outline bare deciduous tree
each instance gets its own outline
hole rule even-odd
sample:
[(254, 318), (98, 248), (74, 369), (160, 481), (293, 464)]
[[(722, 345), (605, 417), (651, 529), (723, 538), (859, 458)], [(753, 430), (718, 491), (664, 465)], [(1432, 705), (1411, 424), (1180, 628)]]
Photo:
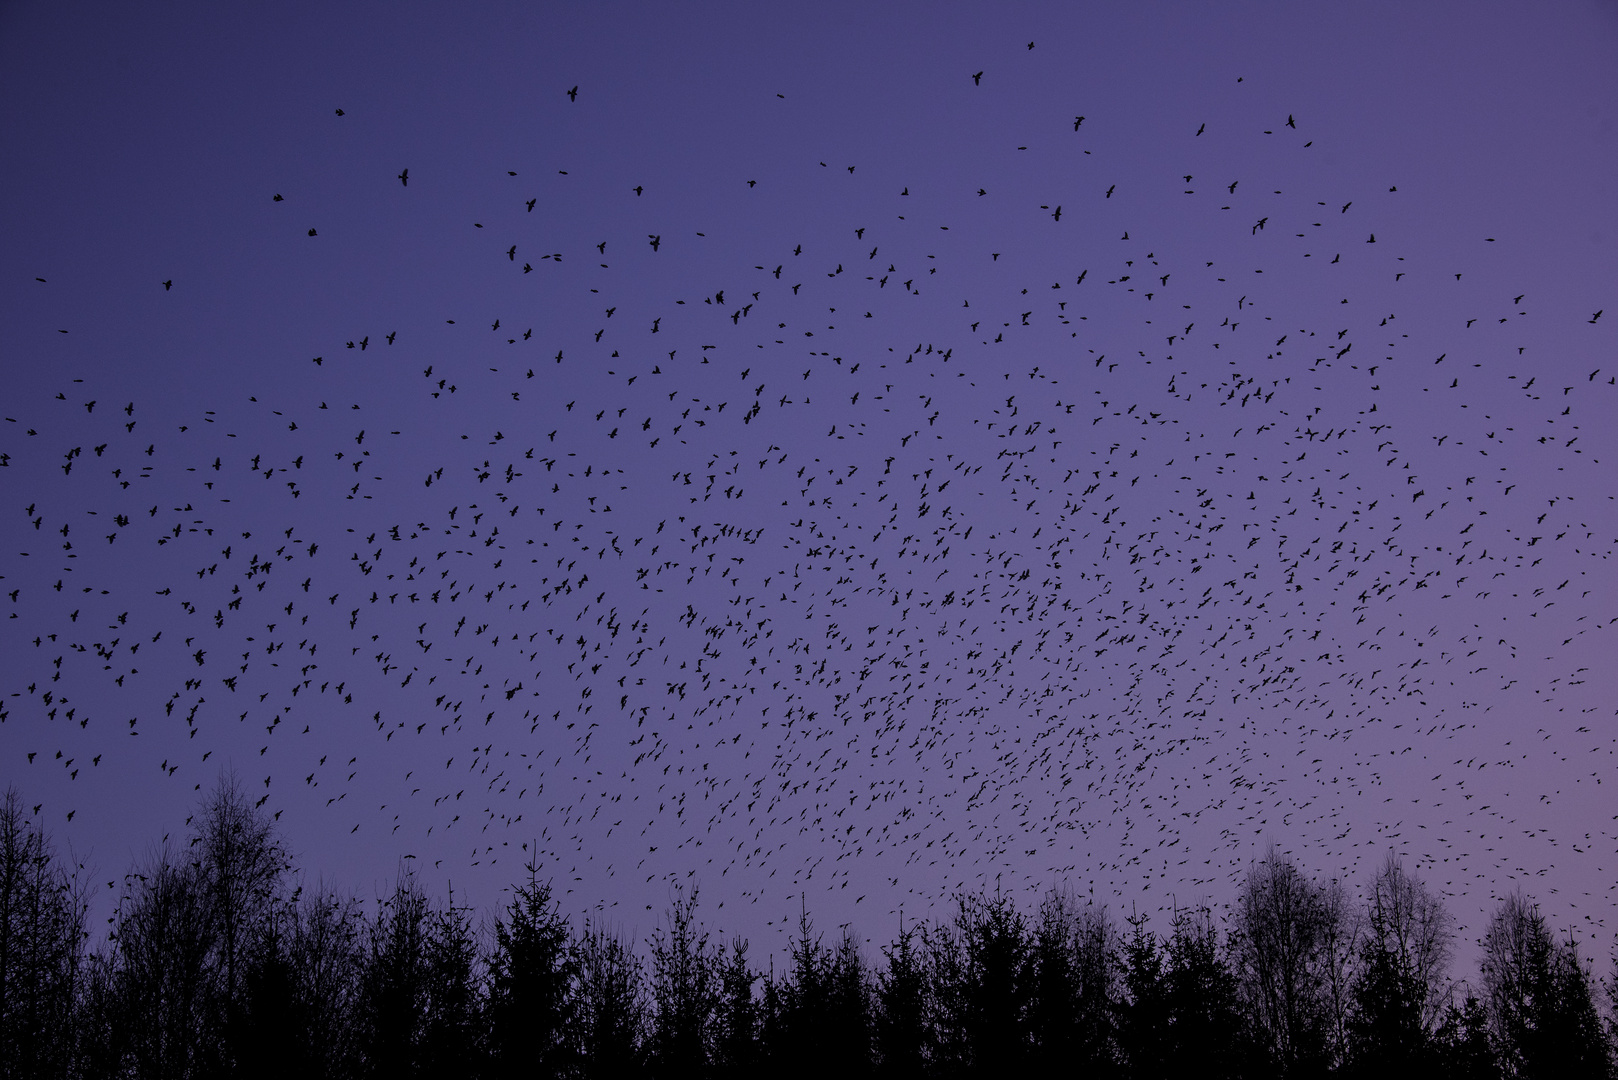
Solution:
[(48, 837), (29, 821), (18, 793), (9, 788), (0, 802), (0, 1078), (65, 1075), (71, 1060), (71, 1022), (83, 956), (85, 906), (78, 880), (57, 862)]
[(251, 803), (232, 772), (224, 771), (192, 820), (191, 854), (208, 909), (220, 980), (219, 992), (226, 1010), (238, 1007), (247, 954), (256, 946), (255, 938), (267, 929), (291, 862), (269, 816)]
[(301, 898), (291, 910), (292, 923), (288, 951), (294, 975), (294, 1029), (287, 1033), (301, 1048), (299, 1072), (310, 1080), (332, 1080), (353, 1075), (360, 1052), (358, 1025), (362, 1006), (361, 988), (366, 959), (365, 919), (356, 900), (319, 888), (313, 895)]
[(1238, 899), (1233, 934), (1237, 974), (1245, 1007), (1258, 1039), (1283, 1077), (1317, 1070), (1326, 1063), (1330, 1031), (1333, 943), (1340, 940), (1341, 906), (1324, 890), (1308, 881), (1288, 859), (1272, 848), (1264, 860), (1251, 869)]
[(130, 878), (133, 886), (121, 902), (114, 923), (114, 1016), (116, 1055), (134, 1077), (171, 1080), (214, 1074), (221, 1066), (214, 1005), (220, 976), (216, 963), (218, 955), (206, 891), (193, 864), (166, 847), (157, 850)]

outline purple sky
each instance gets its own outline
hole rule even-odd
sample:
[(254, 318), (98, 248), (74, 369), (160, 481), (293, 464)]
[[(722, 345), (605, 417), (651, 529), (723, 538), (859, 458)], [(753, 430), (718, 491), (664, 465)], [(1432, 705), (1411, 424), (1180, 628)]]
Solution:
[(709, 924), (773, 950), (800, 906), (879, 941), (961, 889), (1074, 887), (1122, 911), (1231, 900), (1244, 869), (1273, 841), (1315, 874), (1360, 882), (1392, 849), (1444, 894), (1469, 938), (1504, 892), (1525, 887), (1558, 923), (1611, 945), (1615, 879), (1615, 489), (1618, 11), (1613, 5), (1197, 5), (535, 5), (444, 8), (13, 3), (0, 10), (0, 364), (1, 772), (107, 887), (229, 767), (275, 813), (309, 875), (372, 895), (409, 855), (429, 886), (492, 907), (535, 847), (566, 908), (645, 934), (679, 883), (699, 887)]

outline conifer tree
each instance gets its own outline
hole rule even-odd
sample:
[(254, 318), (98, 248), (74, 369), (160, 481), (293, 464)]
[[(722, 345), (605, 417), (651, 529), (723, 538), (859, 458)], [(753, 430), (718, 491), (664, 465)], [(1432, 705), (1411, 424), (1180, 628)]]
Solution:
[(604, 927), (587, 924), (574, 946), (574, 992), (569, 1012), (572, 1034), (570, 1058), (579, 1076), (609, 1080), (646, 1075), (651, 1024), (644, 967), (638, 954), (622, 936)]
[(736, 936), (720, 965), (719, 976), (720, 996), (715, 1025), (714, 1076), (725, 1079), (755, 1076), (761, 1060), (760, 1035), (760, 1006), (754, 995), (753, 987), (759, 976), (750, 967), (747, 960), (748, 941)]
[(362, 1054), (361, 1075), (376, 1080), (402, 1080), (419, 1076), (428, 988), (427, 951), (431, 912), (426, 897), (412, 872), (401, 872), (391, 896), (382, 903), (371, 925), (361, 993)]
[(549, 884), (540, 882), (536, 864), (528, 864), (529, 881), (515, 888), (511, 901), (494, 928), (494, 947), (490, 960), (487, 1028), (489, 1063), (492, 1075), (501, 1078), (556, 1074), (574, 1054), (568, 1028), (573, 1019), (571, 990), (580, 962), (572, 947), (569, 929), (552, 896)]
[(651, 1051), (652, 1070), (657, 1077), (682, 1078), (703, 1075), (709, 1067), (713, 1017), (718, 998), (717, 961), (707, 935), (696, 922), (696, 891), (688, 897), (677, 893), (667, 915), (668, 925), (655, 933), (651, 942), (652, 964), (652, 995), (655, 1005)]
[(1168, 1042), (1163, 1059), (1168, 1076), (1196, 1075), (1211, 1080), (1242, 1076), (1247, 1056), (1235, 977), (1225, 959), (1211, 911), (1205, 907), (1176, 911), (1172, 932), (1165, 949), (1165, 989), (1169, 1022)]
[(927, 975), (916, 926), (904, 926), (902, 912), (898, 937), (884, 952), (885, 964), (877, 974), (875, 983), (874, 1050), (877, 1073), (886, 1080), (920, 1080), (927, 1060)]

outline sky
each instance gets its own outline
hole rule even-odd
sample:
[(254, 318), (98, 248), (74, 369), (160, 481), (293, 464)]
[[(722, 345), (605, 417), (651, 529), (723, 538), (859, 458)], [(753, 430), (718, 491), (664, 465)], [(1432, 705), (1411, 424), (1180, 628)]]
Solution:
[(1249, 866), (1273, 844), (1312, 875), (1358, 888), (1391, 852), (1444, 897), (1464, 943), (1515, 888), (1605, 954), (1615, 931), (1618, 404), (1617, 6), (1569, 4), (500, 5), (6, 4), (0, 11), (0, 773), (94, 880), (99, 906), (228, 769), (278, 823), (309, 880), (377, 896), (409, 865), (429, 888), (492, 910), (533, 860), (568, 912), (645, 936), (679, 890), (697, 890), (707, 925), (779, 949), (801, 908), (878, 943), (966, 891), (1072, 889), (1122, 914), (1231, 903)]

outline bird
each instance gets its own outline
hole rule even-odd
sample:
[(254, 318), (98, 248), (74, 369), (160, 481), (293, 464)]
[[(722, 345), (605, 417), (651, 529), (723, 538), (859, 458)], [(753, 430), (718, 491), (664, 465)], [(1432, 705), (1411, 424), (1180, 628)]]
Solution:
[(166, 280), (162, 283), (165, 291), (168, 291), (172, 289), (173, 282), (171, 278), (170, 280)]
[(408, 167), (399, 173), (397, 178), (400, 179), (402, 186), (408, 186)]
[[(1364, 253), (1332, 198), (1379, 199), (1371, 177), (1322, 183), (1286, 155), (1233, 140), (1244, 105), (1195, 128), (1197, 152), (1241, 154), (1248, 191), (1276, 191), (1241, 242), (1220, 206), (1186, 197), (1185, 129), (1117, 134), (1104, 116), (1080, 149), (1126, 157), (1147, 182), (1105, 209), (1080, 185), (1069, 224), (1100, 226), (1077, 269), (1017, 224), (1002, 175), (1034, 193), (1067, 182), (1060, 167), (988, 140), (971, 145), (975, 182), (904, 203), (801, 161), (762, 185), (720, 153), (714, 191), (749, 186), (745, 209), (719, 198), (664, 255), (682, 212), (638, 201), (655, 261), (622, 248), (621, 188), (547, 195), (560, 229), (527, 230), (497, 203), (460, 206), (507, 248), (444, 245), (418, 222), (395, 226), (432, 260), (399, 260), (361, 245), (343, 257), (362, 290), (340, 303), (285, 306), (277, 335), (366, 346), (385, 299), (406, 297), (399, 351), (307, 372), (245, 325), (230, 383), (179, 379), (148, 405), (140, 377), (90, 365), (19, 391), (5, 464), (23, 478), (8, 540), (30, 555), (8, 590), (19, 647), (0, 688), (33, 764), (145, 769), (154, 739), (167, 785), (259, 723), (264, 796), (336, 836), (384, 824), (424, 859), (483, 866), (521, 846), (592, 902), (642, 901), (619, 881), (738, 880), (760, 908), (789, 892), (947, 899), (992, 865), (1046, 881), (1075, 867), (1133, 888), (1233, 896), (1255, 844), (1302, 843), (1344, 881), (1360, 851), (1425, 824), (1488, 866), (1509, 812), (1551, 829), (1554, 811), (1497, 802), (1508, 766), (1553, 778), (1535, 791), (1557, 802), (1612, 739), (1579, 711), (1597, 701), (1606, 598), (1593, 567), (1612, 546), (1584, 499), (1600, 482), (1599, 360), (1579, 396), (1551, 381), (1518, 293), (1510, 308), (1412, 237)], [(517, 335), (490, 257), (542, 234), (555, 269), (520, 283), (544, 317)], [(1410, 342), (1447, 338), (1477, 329), (1467, 388), (1410, 359)], [(325, 248), (286, 253), (285, 270), (245, 262), (220, 275), (322, 275)], [(1373, 283), (1455, 289), (1452, 321)], [(147, 318), (126, 329), (135, 354), (157, 353)], [(355, 221), (378, 211), (372, 188), (344, 197)], [(1399, 786), (1415, 760), (1432, 761), (1434, 780)], [(483, 301), (491, 337), (463, 334)], [(130, 309), (158, 302), (132, 274)], [(127, 384), (125, 411), (93, 408)]]
[(576, 101), (579, 87), (576, 85), (567, 91), (567, 95), (571, 101)]

